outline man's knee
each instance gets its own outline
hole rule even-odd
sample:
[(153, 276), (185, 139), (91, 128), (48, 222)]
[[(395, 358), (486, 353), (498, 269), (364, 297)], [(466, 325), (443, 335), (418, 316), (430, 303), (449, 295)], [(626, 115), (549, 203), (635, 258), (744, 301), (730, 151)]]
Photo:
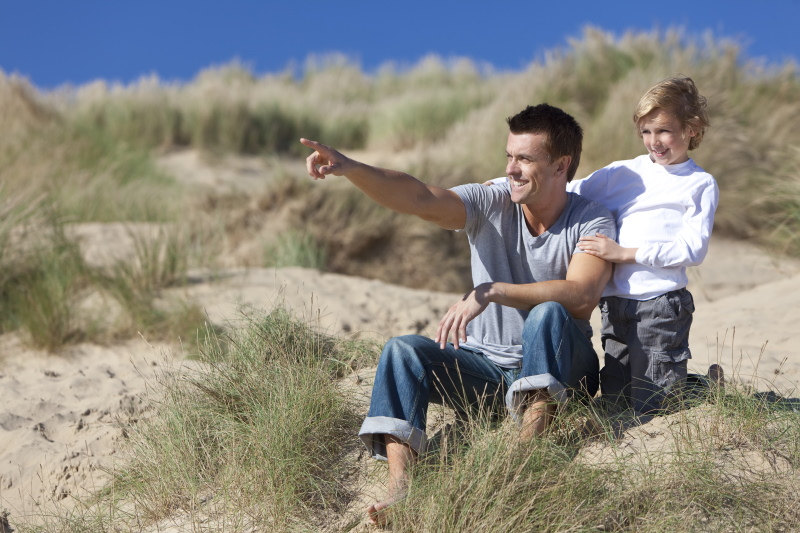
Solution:
[(412, 366), (416, 364), (425, 364), (425, 359), (424, 354), (426, 349), (430, 347), (432, 341), (428, 338), (417, 335), (405, 335), (391, 338), (384, 346), (381, 356), (381, 363), (393, 365)]
[(544, 324), (553, 323), (562, 323), (570, 318), (570, 315), (564, 306), (557, 302), (552, 301), (548, 301), (535, 306), (529, 313), (525, 323), (526, 327), (536, 325), (540, 327)]

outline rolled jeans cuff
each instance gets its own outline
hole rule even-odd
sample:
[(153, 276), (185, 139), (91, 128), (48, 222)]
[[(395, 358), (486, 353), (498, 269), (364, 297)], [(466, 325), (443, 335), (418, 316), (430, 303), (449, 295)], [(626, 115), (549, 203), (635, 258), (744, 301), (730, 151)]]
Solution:
[(517, 422), (521, 422), (525, 399), (525, 394), (530, 391), (545, 389), (551, 397), (555, 399), (558, 403), (562, 403), (566, 401), (568, 396), (566, 387), (550, 373), (522, 377), (513, 382), (506, 395), (505, 399), (507, 408), (511, 417)]
[(408, 421), (390, 417), (379, 416), (375, 417), (367, 417), (364, 421), (359, 432), (359, 436), (362, 440), (372, 458), (382, 460), (387, 460), (386, 451), (386, 445), (383, 435), (390, 435), (407, 444), (418, 454), (424, 453), (427, 445), (427, 436), (425, 431), (413, 426)]

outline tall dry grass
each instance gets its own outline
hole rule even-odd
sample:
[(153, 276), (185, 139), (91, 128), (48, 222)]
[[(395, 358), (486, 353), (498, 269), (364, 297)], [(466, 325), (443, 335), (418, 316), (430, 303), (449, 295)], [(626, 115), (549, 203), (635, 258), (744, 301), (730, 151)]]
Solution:
[[(0, 73), (0, 203), (0, 293), (4, 302), (0, 314), (0, 332), (19, 330), (31, 345), (55, 352), (66, 344), (87, 340), (101, 341), (148, 332), (158, 338), (197, 337), (190, 331), (203, 321), (202, 313), (190, 307), (175, 305), (168, 309), (157, 299), (159, 291), (185, 276), (190, 255), (188, 242), (177, 244), (174, 238), (181, 230), (171, 230), (161, 243), (138, 242), (134, 263), (120, 262), (113, 274), (87, 265), (69, 227), (76, 222), (126, 222), (143, 221), (159, 223), (175, 221), (181, 210), (176, 182), (158, 170), (147, 151), (127, 145), (101, 131), (88, 129), (69, 119), (24, 79)], [(120, 323), (111, 323), (85, 311), (83, 303), (99, 294), (110, 294), (118, 303), (124, 317)]]
[[(691, 36), (678, 29), (615, 36), (596, 28), (587, 28), (583, 36), (549, 52), (520, 72), (499, 72), (465, 59), (446, 61), (433, 55), (406, 69), (389, 63), (371, 74), (346, 57), (335, 55), (310, 58), (303, 70), (257, 75), (238, 62), (206, 69), (188, 83), (167, 83), (152, 75), (125, 86), (103, 82), (41, 94), (20, 79), (3, 76), (3, 108), (24, 135), (5, 136), (5, 164), (0, 167), (12, 189), (25, 185), (53, 191), (53, 183), (63, 182), (62, 202), (83, 219), (170, 218), (176, 205), (185, 209), (174, 187), (154, 167), (146, 152), (194, 147), (212, 156), (233, 152), (272, 158), (305, 154), (297, 137), (315, 138), (344, 150), (355, 150), (369, 162), (398, 165), (427, 181), (446, 186), (498, 177), (504, 173), (505, 118), (529, 104), (545, 101), (562, 107), (579, 119), (587, 134), (578, 178), (614, 160), (634, 157), (644, 151), (631, 120), (633, 107), (646, 89), (667, 75), (689, 74), (709, 100), (712, 126), (700, 149), (692, 154), (700, 165), (718, 178), (722, 196), (715, 229), (718, 233), (752, 240), (793, 254), (799, 253), (796, 174), (800, 163), (798, 129), (791, 127), (800, 111), (800, 88), (796, 64), (770, 65), (745, 57), (738, 43), (709, 35)], [(422, 254), (434, 254), (445, 238), (417, 229), (408, 236), (402, 219), (377, 215), (369, 227), (385, 243), (379, 254), (398, 268), (381, 270), (376, 257), (363, 260), (363, 249), (342, 247), (337, 228), (342, 215), (339, 203), (368, 202), (337, 191), (326, 191), (324, 211), (313, 216), (326, 221), (315, 228), (308, 214), (294, 213), (296, 224), (311, 224), (305, 231), (319, 249), (337, 250), (337, 257), (328, 257), (325, 268), (350, 274), (362, 273), (415, 286), (461, 291), (468, 282), (466, 272), (437, 286), (433, 272), (407, 277), (427, 262), (391, 255), (398, 247), (419, 245)], [(447, 246), (460, 263), (468, 257), (464, 244)], [(43, 171), (39, 160), (51, 161)]]
[(138, 530), (156, 527), (175, 515), (195, 516), (214, 529), (228, 531), (295, 531), (321, 524), (342, 511), (353, 496), (353, 489), (342, 482), (349, 470), (358, 441), (355, 433), (359, 422), (352, 407), (353, 399), (340, 393), (336, 378), (375, 359), (375, 348), (368, 343), (347, 341), (323, 334), (278, 307), (266, 313), (251, 310), (227, 331), (210, 330), (196, 358), (203, 364), (162, 374), (155, 385), (155, 413), (130, 430), (126, 458), (115, 473), (115, 482), (95, 500), (39, 521), (41, 531), (76, 530)]
[[(617, 36), (589, 27), (582, 37), (549, 52), (520, 72), (499, 72), (465, 59), (448, 61), (432, 56), (404, 69), (390, 63), (370, 74), (346, 57), (335, 55), (310, 58), (302, 71), (257, 75), (239, 63), (207, 68), (188, 83), (167, 83), (152, 75), (125, 86), (99, 81), (84, 86), (42, 93), (21, 78), (0, 73), (0, 177), (5, 193), (30, 204), (43, 195), (65, 221), (148, 221), (180, 223), (190, 229), (192, 254), (206, 263), (248, 239), (263, 239), (273, 221), (292, 230), (265, 240), (262, 254), (252, 254), (248, 264), (300, 264), (347, 274), (367, 276), (416, 287), (458, 292), (469, 288), (468, 249), (462, 237), (382, 210), (350, 187), (323, 187), (303, 182), (297, 156), (306, 154), (297, 137), (314, 137), (380, 165), (399, 166), (426, 181), (444, 186), (485, 180), (504, 174), (505, 118), (527, 105), (544, 101), (563, 107), (581, 121), (586, 133), (579, 178), (616, 159), (633, 157), (644, 152), (631, 120), (632, 109), (645, 89), (666, 76), (680, 73), (692, 76), (709, 101), (712, 126), (693, 158), (717, 178), (722, 193), (714, 232), (753, 241), (785, 253), (800, 254), (800, 189), (796, 180), (800, 169), (800, 130), (792, 126), (800, 112), (800, 85), (795, 64), (769, 65), (747, 58), (735, 42), (673, 30)], [(192, 147), (213, 160), (230, 153), (266, 158), (275, 176), (265, 176), (266, 187), (255, 199), (221, 197), (177, 183), (154, 163), (158, 153)]]

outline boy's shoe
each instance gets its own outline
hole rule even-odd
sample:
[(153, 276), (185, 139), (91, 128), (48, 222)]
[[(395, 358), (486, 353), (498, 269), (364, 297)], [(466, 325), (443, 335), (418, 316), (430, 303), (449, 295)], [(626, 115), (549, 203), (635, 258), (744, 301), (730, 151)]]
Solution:
[(720, 389), (724, 388), (724, 372), (721, 366), (717, 364), (713, 364), (709, 366), (707, 374), (710, 381), (712, 385), (716, 385)]

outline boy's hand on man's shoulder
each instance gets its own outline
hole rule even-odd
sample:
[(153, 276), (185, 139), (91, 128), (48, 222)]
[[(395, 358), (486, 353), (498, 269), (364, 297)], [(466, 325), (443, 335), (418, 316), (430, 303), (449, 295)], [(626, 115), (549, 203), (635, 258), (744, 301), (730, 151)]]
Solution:
[(581, 251), (613, 263), (635, 263), (636, 248), (625, 248), (621, 246), (612, 239), (601, 233), (596, 233), (596, 236), (581, 236), (579, 240), (578, 247)]

